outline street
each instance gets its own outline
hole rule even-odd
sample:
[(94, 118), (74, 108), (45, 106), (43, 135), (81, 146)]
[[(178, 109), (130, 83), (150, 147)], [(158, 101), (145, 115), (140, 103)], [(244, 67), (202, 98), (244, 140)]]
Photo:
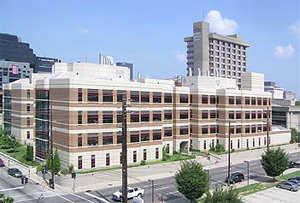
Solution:
[[(95, 202), (114, 202), (111, 198), (113, 192), (119, 191), (120, 187), (109, 187), (105, 189), (93, 191), (94, 190), (72, 194), (58, 194), (57, 192), (53, 192), (45, 188), (43, 184), (29, 183), (25, 185), (21, 185), (21, 180), (10, 176), (7, 173), (7, 167), (2, 167), (0, 170), (0, 192), (15, 199), (15, 202), (44, 202), (42, 203), (51, 202), (60, 203), (67, 202), (71, 203), (84, 202), (94, 203)], [(172, 203), (190, 202), (182, 196), (176, 189), (174, 177), (160, 179), (154, 180), (154, 184), (155, 192), (154, 197), (156, 202), (158, 202), (158, 198), (163, 195), (164, 201)], [(209, 170), (211, 184), (211, 188), (215, 185), (225, 185), (224, 181), (227, 175), (227, 166), (216, 168)], [(260, 181), (257, 178), (266, 175), (260, 164), (260, 160), (250, 161), (250, 178)], [(137, 186), (145, 189), (145, 194), (143, 198), (145, 203), (150, 202), (152, 197), (151, 191), (151, 183), (147, 181), (139, 182), (140, 183), (129, 185), (133, 187)], [(245, 181), (247, 181), (247, 164), (245, 163), (232, 165), (231, 172), (242, 172), (245, 176)], [(299, 160), (300, 154), (299, 152), (289, 154), (290, 161), (294, 161)], [(43, 200), (38, 198), (43, 194)], [(115, 174), (111, 171), (113, 176)], [(132, 200), (128, 201), (132, 203)]]

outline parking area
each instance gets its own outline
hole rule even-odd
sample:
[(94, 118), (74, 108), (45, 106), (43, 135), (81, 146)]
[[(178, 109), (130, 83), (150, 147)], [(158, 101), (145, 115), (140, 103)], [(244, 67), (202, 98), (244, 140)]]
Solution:
[(250, 195), (243, 198), (243, 201), (247, 203), (262, 203), (266, 202), (279, 203), (294, 203), (298, 201), (300, 196), (300, 190), (296, 192), (289, 191), (287, 190), (274, 187), (267, 190)]

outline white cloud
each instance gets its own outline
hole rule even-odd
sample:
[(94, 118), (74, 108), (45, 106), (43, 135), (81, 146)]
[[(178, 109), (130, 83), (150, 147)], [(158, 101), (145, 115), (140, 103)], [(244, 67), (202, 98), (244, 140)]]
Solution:
[(293, 46), (289, 44), (289, 45), (285, 47), (278, 45), (280, 46), (275, 47), (274, 52), (275, 57), (282, 59), (284, 59), (290, 57), (292, 54), (293, 56), (294, 50)]
[(205, 21), (210, 23), (210, 29), (213, 33), (214, 32), (225, 35), (234, 34), (238, 28), (238, 25), (236, 21), (231, 19), (223, 18), (220, 12), (216, 10), (212, 10), (210, 11), (209, 11), (205, 19)]
[(80, 28), (79, 31), (79, 33), (84, 34), (90, 33), (89, 32), (89, 30), (85, 28)]
[(173, 52), (173, 56), (180, 62), (186, 62), (186, 55), (180, 52), (181, 51), (175, 51), (177, 52)]
[(299, 35), (300, 33), (300, 21), (298, 21), (293, 24), (289, 26), (289, 30), (294, 34)]

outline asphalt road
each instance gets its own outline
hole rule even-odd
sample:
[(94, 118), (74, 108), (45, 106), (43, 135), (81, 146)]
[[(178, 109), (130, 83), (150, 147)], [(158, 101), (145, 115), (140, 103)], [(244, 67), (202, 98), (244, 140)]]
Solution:
[[(21, 185), (21, 180), (7, 175), (7, 168), (0, 168), (0, 192), (15, 199), (15, 202), (28, 202), (32, 203), (36, 202), (49, 203), (85, 203), (103, 203), (114, 202), (111, 198), (113, 192), (118, 191), (121, 187), (111, 187), (101, 190), (84, 192), (72, 194), (58, 194), (44, 188), (43, 184), (30, 183), (25, 185)], [(165, 201), (172, 203), (182, 203), (189, 202), (176, 189), (174, 176), (169, 178), (159, 179), (154, 181), (155, 192), (154, 197), (155, 201), (158, 202), (158, 198), (163, 195)], [(227, 174), (227, 166), (216, 168), (209, 170), (211, 186), (225, 184), (224, 181)], [(258, 180), (258, 178), (265, 175), (265, 173), (260, 164), (260, 160), (250, 161), (250, 178)], [(152, 195), (151, 184), (150, 182), (139, 182), (141, 183), (129, 185), (133, 187), (140, 187), (146, 190), (143, 198), (146, 203), (151, 202)], [(247, 181), (247, 164), (244, 163), (232, 165), (231, 172), (242, 172), (245, 176), (245, 181)], [(299, 160), (300, 153), (293, 153), (289, 155), (290, 157), (290, 161), (294, 161)], [(43, 200), (38, 198), (43, 194)], [(128, 201), (132, 203), (132, 200)]]

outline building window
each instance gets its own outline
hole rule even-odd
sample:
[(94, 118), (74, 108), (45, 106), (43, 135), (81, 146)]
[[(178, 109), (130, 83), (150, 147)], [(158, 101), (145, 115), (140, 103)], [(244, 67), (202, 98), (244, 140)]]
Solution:
[(267, 118), (267, 110), (264, 110), (263, 115), (264, 118)]
[(27, 113), (31, 112), (30, 111), (30, 104), (27, 104)]
[(172, 103), (172, 94), (170, 93), (165, 93), (164, 96), (164, 103)]
[(245, 114), (245, 119), (250, 119), (250, 111), (246, 111)]
[(31, 118), (27, 117), (27, 126), (30, 126), (31, 122), (30, 123), (30, 119)]
[(262, 127), (263, 126), (259, 125), (257, 127), (257, 132), (262, 132)]
[(187, 135), (188, 133), (188, 131), (189, 127), (187, 126), (180, 126), (180, 135)]
[(236, 114), (236, 119), (241, 119), (241, 111), (237, 111)]
[(249, 148), (249, 140), (247, 139), (246, 143), (246, 147)]
[(149, 111), (142, 111), (141, 114), (141, 122), (149, 122)]
[(262, 101), (261, 98), (257, 98), (257, 105), (262, 105)]
[(164, 120), (172, 120), (172, 110), (165, 110), (164, 113)]
[(82, 169), (82, 156), (78, 156), (78, 169)]
[[(82, 101), (82, 88), (78, 88), (78, 101)], [(97, 97), (98, 99), (98, 96)]]
[(262, 118), (262, 113), (263, 112), (259, 111), (257, 113), (257, 118), (260, 119)]
[(256, 133), (256, 127), (257, 126), (253, 125), (251, 127), (251, 133)]
[(122, 111), (117, 111), (117, 123), (122, 123), (123, 119)]
[(234, 141), (230, 140), (230, 149), (233, 149), (233, 142)]
[(82, 124), (82, 111), (78, 111), (78, 124)]
[(236, 104), (239, 105), (241, 104), (241, 98), (242, 97), (238, 96), (236, 98)]
[(180, 103), (188, 103), (188, 94), (180, 94)]
[(235, 134), (235, 126), (230, 125), (230, 134)]
[(30, 131), (27, 131), (27, 139), (30, 139)]
[(103, 134), (103, 145), (109, 145), (113, 144), (113, 137), (112, 133), (108, 132), (104, 133)]
[(133, 151), (133, 163), (136, 163), (137, 161), (137, 151)]
[(98, 145), (98, 134), (96, 133), (88, 133), (88, 139), (87, 137), (88, 145), (89, 146), (93, 146)]
[(238, 138), (237, 144), (237, 148), (240, 148), (240, 140)]
[(259, 147), (261, 144), (261, 138), (259, 138)]
[(238, 125), (236, 127), (236, 134), (240, 134), (241, 132), (241, 127), (242, 126)]
[(202, 119), (208, 119), (208, 111), (207, 110), (203, 110), (202, 113)]
[(206, 149), (206, 140), (204, 140), (204, 147), (203, 147), (205, 151)]
[(267, 98), (263, 98), (263, 105), (267, 105)]
[(245, 128), (245, 133), (250, 133), (250, 125), (246, 125)]
[(137, 102), (138, 104), (139, 100), (139, 92), (137, 91), (132, 91), (131, 90), (130, 95), (131, 102)]
[(266, 137), (264, 137), (264, 145), (266, 145)]
[(103, 102), (113, 102), (113, 91), (111, 90), (103, 90)]
[(234, 119), (234, 111), (229, 111), (229, 119)]
[(153, 140), (161, 140), (161, 130), (160, 129), (158, 130), (153, 130)]
[(123, 101), (123, 97), (125, 97), (126, 100), (126, 91), (124, 90), (118, 90), (117, 93), (117, 102), (122, 102)]
[(147, 149), (143, 149), (143, 160), (146, 161), (147, 159)]
[(161, 103), (161, 93), (159, 92), (153, 92), (153, 103)]
[(216, 110), (210, 110), (210, 119), (215, 119), (217, 115)]
[(154, 111), (153, 114), (153, 120), (154, 122), (161, 121), (161, 112), (159, 111)]
[(120, 164), (122, 164), (122, 152), (120, 152)]
[(216, 125), (211, 125), (210, 128), (210, 134), (215, 134), (216, 133), (216, 129), (217, 129)]
[(96, 89), (88, 89), (88, 101), (91, 102), (98, 102), (98, 90)]
[(122, 135), (123, 137), (122, 132), (117, 132), (117, 144), (121, 144), (122, 142)]
[(180, 119), (188, 119), (189, 115), (188, 117), (188, 110), (180, 110)]
[(155, 153), (155, 158), (158, 159), (159, 159), (159, 148), (156, 148)]
[(246, 97), (245, 100), (245, 105), (250, 105), (250, 97)]
[(253, 97), (251, 99), (251, 105), (256, 105), (256, 99), (257, 98)]
[(130, 134), (130, 143), (134, 143), (139, 142), (139, 131), (131, 131)]
[(82, 134), (78, 134), (78, 147), (82, 147)]
[(149, 92), (141, 92), (141, 102), (145, 103), (149, 103)]
[(216, 104), (216, 96), (214, 95), (210, 95), (210, 104)]
[(139, 122), (139, 111), (132, 111), (130, 114), (130, 122), (132, 123)]
[(252, 119), (256, 119), (256, 112), (254, 111), (251, 112), (251, 117)]
[(172, 135), (172, 127), (168, 127), (164, 128), (164, 137), (171, 137)]
[(95, 155), (91, 155), (91, 168), (94, 168), (95, 166)]
[(102, 121), (103, 120), (102, 122), (105, 123), (113, 123), (113, 112), (111, 111), (103, 111)]
[(208, 104), (208, 95), (202, 95), (202, 104)]
[(229, 96), (229, 104), (234, 104), (234, 96)]
[(149, 137), (150, 137), (149, 134), (149, 130), (142, 130), (141, 133), (141, 140), (142, 142), (146, 142), (150, 140)]
[(87, 119), (89, 124), (98, 123), (98, 111), (88, 111), (88, 119)]
[(106, 153), (106, 166), (110, 166), (110, 154), (108, 153)]
[(31, 94), (30, 96), (30, 90), (27, 90), (27, 99), (30, 99)]
[(255, 147), (255, 139), (253, 137), (253, 147)]
[(206, 125), (204, 126), (202, 126), (202, 134), (208, 134), (208, 126)]

